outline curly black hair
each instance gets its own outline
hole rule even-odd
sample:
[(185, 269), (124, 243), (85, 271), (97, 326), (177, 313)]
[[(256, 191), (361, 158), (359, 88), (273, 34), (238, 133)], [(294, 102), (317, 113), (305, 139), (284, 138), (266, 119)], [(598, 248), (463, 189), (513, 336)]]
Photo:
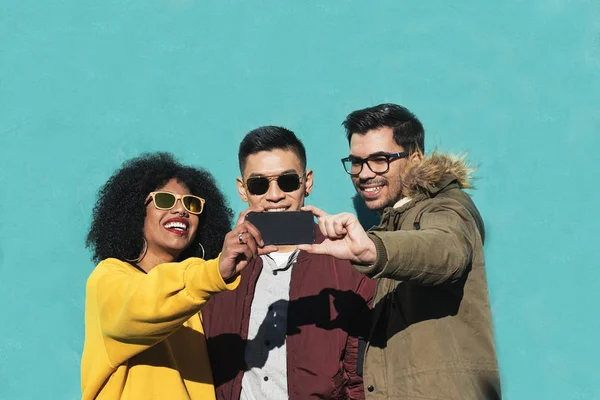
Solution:
[(143, 229), (146, 212), (145, 202), (149, 193), (163, 187), (170, 179), (175, 179), (188, 188), (192, 194), (202, 197), (206, 200), (204, 210), (199, 216), (199, 226), (193, 242), (180, 256), (180, 260), (193, 256), (202, 257), (201, 243), (205, 250), (205, 259), (215, 258), (221, 251), (225, 235), (231, 230), (233, 213), (225, 197), (219, 189), (212, 174), (203, 169), (182, 165), (169, 152), (144, 153), (124, 163), (122, 167), (114, 173), (100, 190), (93, 212), (93, 217), (86, 241), (86, 246), (92, 250), (92, 259), (96, 262), (109, 258), (116, 258), (121, 260), (136, 259), (142, 251), (143, 244)]

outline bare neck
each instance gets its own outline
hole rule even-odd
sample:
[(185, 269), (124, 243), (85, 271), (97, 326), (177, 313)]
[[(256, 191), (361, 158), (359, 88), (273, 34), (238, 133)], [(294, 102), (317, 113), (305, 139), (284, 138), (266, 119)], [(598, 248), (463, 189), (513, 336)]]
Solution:
[(170, 254), (166, 252), (152, 252), (148, 251), (148, 253), (137, 263), (139, 267), (141, 267), (144, 271), (149, 272), (155, 267), (160, 264), (168, 263), (176, 261), (177, 256)]

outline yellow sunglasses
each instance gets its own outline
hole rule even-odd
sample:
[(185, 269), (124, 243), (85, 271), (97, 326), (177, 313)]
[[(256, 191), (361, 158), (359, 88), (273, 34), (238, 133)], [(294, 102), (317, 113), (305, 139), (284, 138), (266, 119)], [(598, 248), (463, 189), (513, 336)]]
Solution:
[(189, 213), (197, 215), (202, 213), (206, 199), (192, 195), (180, 195), (165, 191), (156, 191), (149, 194), (151, 198), (146, 201), (147, 206), (152, 200), (156, 209), (163, 210), (171, 210), (176, 204), (180, 199), (184, 207)]

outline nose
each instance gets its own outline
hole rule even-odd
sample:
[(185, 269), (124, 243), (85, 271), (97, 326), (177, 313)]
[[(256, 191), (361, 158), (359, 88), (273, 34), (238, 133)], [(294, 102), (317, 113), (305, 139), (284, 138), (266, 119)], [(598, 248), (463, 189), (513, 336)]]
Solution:
[(269, 182), (269, 188), (266, 194), (266, 199), (271, 202), (276, 202), (281, 200), (285, 198), (285, 194), (279, 187), (276, 181), (277, 180), (273, 180)]
[(171, 210), (172, 213), (176, 214), (180, 214), (182, 215), (187, 214), (187, 210), (185, 208), (183, 204), (183, 200), (181, 199), (177, 199), (172, 209)]
[(377, 176), (376, 175), (368, 166), (365, 162), (362, 166), (362, 169), (358, 176), (358, 178), (361, 180), (365, 180), (372, 179)]

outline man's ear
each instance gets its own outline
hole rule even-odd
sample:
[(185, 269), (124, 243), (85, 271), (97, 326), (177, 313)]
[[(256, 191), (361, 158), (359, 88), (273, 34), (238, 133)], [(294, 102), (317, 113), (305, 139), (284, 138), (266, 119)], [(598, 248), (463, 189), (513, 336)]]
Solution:
[(237, 190), (238, 188), (238, 193), (243, 202), (248, 202), (247, 192), (246, 191), (243, 181), (241, 177), (238, 177), (236, 180)]
[(409, 155), (409, 161), (412, 163), (417, 163), (423, 161), (425, 157), (421, 151), (419, 150), (416, 151)]
[(313, 171), (311, 170), (307, 170), (305, 174), (305, 197), (308, 197), (313, 187)]

